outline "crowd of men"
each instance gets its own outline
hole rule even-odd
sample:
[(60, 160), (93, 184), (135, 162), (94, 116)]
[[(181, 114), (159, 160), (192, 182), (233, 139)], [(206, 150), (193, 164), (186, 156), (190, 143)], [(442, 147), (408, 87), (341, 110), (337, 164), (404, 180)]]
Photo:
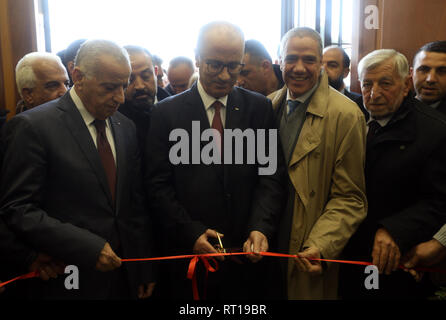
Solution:
[[(306, 27), (290, 29), (280, 41), (280, 64), (274, 64), (266, 49), (258, 40), (245, 40), (242, 30), (231, 23), (218, 21), (202, 26), (197, 42), (194, 62), (184, 56), (171, 60), (167, 70), (162, 70), (160, 59), (141, 46), (120, 46), (108, 40), (77, 40), (59, 55), (35, 52), (25, 55), (16, 66), (17, 87), (21, 98), (14, 116), (2, 127), (0, 162), (0, 281), (36, 270), (40, 278), (27, 280), (10, 288), (1, 288), (3, 298), (54, 299), (193, 299), (197, 294), (186, 276), (188, 261), (128, 263), (120, 259), (189, 254), (210, 254), (244, 251), (246, 256), (218, 256), (218, 272), (209, 263), (197, 264), (197, 291), (212, 300), (249, 299), (339, 299), (428, 298), (443, 280), (418, 271), (417, 267), (443, 266), (446, 259), (446, 40), (425, 44), (415, 55), (412, 69), (404, 55), (392, 49), (374, 50), (361, 59), (358, 66), (361, 94), (348, 91), (344, 81), (350, 71), (350, 59), (342, 48), (334, 46), (324, 48), (319, 33)], [(379, 289), (365, 286), (364, 267), (325, 261), (336, 259), (371, 261), (379, 271)], [(64, 271), (69, 264), (79, 268), (78, 288), (67, 290)], [(257, 150), (268, 150), (275, 170), (261, 175), (266, 163)], [(269, 251), (290, 254), (294, 258), (274, 259), (260, 254)], [(241, 132), (240, 144), (232, 145)]]

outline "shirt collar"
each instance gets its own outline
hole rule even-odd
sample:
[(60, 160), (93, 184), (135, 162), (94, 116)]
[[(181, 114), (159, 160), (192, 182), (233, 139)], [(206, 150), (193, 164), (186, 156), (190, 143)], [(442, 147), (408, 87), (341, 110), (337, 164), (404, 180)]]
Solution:
[(226, 108), (227, 103), (228, 95), (225, 96), (218, 99), (215, 98), (209, 95), (204, 89), (201, 83), (201, 81), (198, 81), (197, 88), (200, 96), (203, 102), (206, 111), (207, 110), (208, 110), (216, 100), (220, 101)]
[(430, 104), (431, 107), (435, 109), (438, 108), (441, 103), (441, 100), (438, 101), (432, 104)]
[(317, 88), (319, 84), (319, 81), (317, 81), (317, 83), (308, 91), (302, 95), (294, 99), (291, 96), (289, 87), (287, 90), (287, 101), (291, 100), (292, 101), (296, 100), (300, 102), (300, 103), (304, 103), (313, 93)]
[[(80, 113), (83, 119), (87, 126), (91, 125), (95, 119), (91, 114), (85, 107), (82, 101), (75, 91), (75, 86), (73, 86), (70, 90), (70, 95), (73, 101)], [(106, 126), (108, 126), (108, 121), (106, 121)]]
[(438, 107), (442, 101), (443, 100), (440, 100), (436, 102), (429, 104), (428, 104), (424, 102), (416, 96), (415, 98), (419, 101), (420, 101), (426, 104), (435, 109), (438, 108)]
[(379, 123), (381, 127), (383, 127), (387, 125), (392, 118), (394, 116), (392, 115), (389, 116), (378, 120), (371, 117), (369, 119), (367, 123), (368, 126), (371, 123), (369, 122), (375, 121)]

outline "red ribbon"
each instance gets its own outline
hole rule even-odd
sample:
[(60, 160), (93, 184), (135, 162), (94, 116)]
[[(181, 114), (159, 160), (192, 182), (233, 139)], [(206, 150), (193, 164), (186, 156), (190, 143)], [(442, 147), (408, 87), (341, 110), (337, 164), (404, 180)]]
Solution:
[[(218, 269), (218, 264), (213, 257), (224, 256), (247, 255), (255, 254), (252, 252), (229, 252), (227, 253), (198, 254), (192, 255), (182, 255), (161, 257), (143, 258), (121, 259), (122, 262), (131, 262), (154, 261), (166, 260), (183, 259), (191, 259), (188, 269), (187, 278), (192, 280), (193, 294), (195, 300), (199, 299), (196, 277), (196, 268), (199, 261), (203, 262), (206, 272), (205, 281), (207, 281), (208, 272), (216, 272)], [(323, 259), (315, 258), (308, 258), (308, 260), (329, 262), (359, 265), (372, 265), (373, 263), (369, 262), (346, 260)], [(37, 277), (39, 276), (38, 270), (15, 278), (5, 282), (0, 283), (0, 288), (1, 288), (14, 281)], [(260, 255), (281, 258), (299, 258), (295, 255), (267, 252), (260, 252)], [(413, 270), (424, 272), (429, 272), (446, 273), (446, 269), (444, 269), (418, 267)], [(211, 266), (208, 260), (208, 258), (215, 263), (215, 267)], [(402, 264), (397, 268), (406, 269)], [(206, 291), (204, 295), (206, 297)]]
[(34, 271), (20, 276), (19, 276), (8, 281), (2, 282), (0, 284), (0, 288), (1, 288), (12, 282), (17, 281), (15, 280), (20, 280), (32, 278), (40, 276), (38, 271)]
[(206, 271), (204, 289), (205, 287), (204, 297), (206, 300), (206, 293), (208, 273), (211, 272), (216, 272), (218, 269), (218, 264), (215, 259), (211, 258), (211, 262), (212, 260), (215, 264), (215, 267), (212, 267), (207, 258), (202, 256), (196, 256), (191, 259), (189, 265), (187, 274), (187, 278), (192, 280), (193, 295), (194, 299), (195, 300), (199, 300), (198, 288), (197, 284), (196, 275), (196, 270), (197, 264), (200, 260), (203, 263)]

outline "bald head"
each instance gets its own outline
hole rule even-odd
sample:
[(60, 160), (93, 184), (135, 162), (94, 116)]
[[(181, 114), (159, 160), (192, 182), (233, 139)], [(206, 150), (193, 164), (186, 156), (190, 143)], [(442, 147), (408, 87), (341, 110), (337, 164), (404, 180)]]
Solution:
[[(212, 22), (202, 27), (200, 31), (197, 43), (196, 54), (198, 55), (202, 54), (204, 49), (205, 51), (209, 44), (213, 46), (218, 46), (219, 42), (222, 46), (234, 45), (232, 46), (240, 46), (242, 51), (244, 50), (244, 37), (243, 33), (239, 27), (230, 23), (222, 21), (215, 21), (217, 22)], [(212, 44), (207, 43), (212, 40)]]
[(215, 98), (219, 98), (227, 95), (232, 89), (242, 68), (241, 62), (243, 58), (244, 48), (244, 36), (240, 28), (232, 24), (225, 22), (213, 22), (203, 27), (200, 32), (197, 44), (196, 55), (196, 65), (199, 69), (199, 81), (206, 93)]

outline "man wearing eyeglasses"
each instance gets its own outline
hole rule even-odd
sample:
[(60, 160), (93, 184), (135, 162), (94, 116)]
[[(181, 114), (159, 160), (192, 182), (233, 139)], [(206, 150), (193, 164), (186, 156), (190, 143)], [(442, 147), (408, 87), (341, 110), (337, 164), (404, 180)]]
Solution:
[(289, 176), (288, 196), (289, 200), (278, 230), (278, 244), (280, 252), (288, 252), (299, 257), (283, 262), (283, 273), (287, 286), (287, 295), (289, 299), (336, 299), (338, 264), (324, 263), (315, 259), (336, 259), (351, 236), (366, 215), (367, 205), (365, 193), (364, 168), (365, 154), (365, 123), (364, 116), (354, 103), (336, 90), (329, 86), (326, 72), (322, 70), (322, 43), (319, 33), (309, 28), (296, 28), (291, 30), (283, 37), (281, 45), (281, 65), (285, 86), (269, 96), (277, 113), (280, 123), (280, 134)]
[[(277, 143), (280, 147), (276, 150), (277, 170), (271, 175), (258, 175), (258, 160), (253, 164), (172, 164), (169, 158), (169, 151), (174, 143), (168, 137), (174, 129), (182, 128), (188, 132), (191, 146), (195, 143), (192, 136), (193, 121), (199, 121), (201, 134), (206, 129), (212, 128), (221, 133), (225, 129), (254, 129), (277, 130), (276, 122), (270, 101), (262, 95), (234, 86), (241, 69), (244, 50), (244, 37), (240, 28), (225, 22), (214, 22), (202, 27), (196, 49), (196, 65), (199, 69), (199, 81), (191, 89), (162, 101), (153, 110), (151, 128), (149, 134), (146, 186), (155, 212), (159, 215), (165, 236), (166, 254), (202, 254), (218, 252), (214, 246), (219, 238), (227, 251), (255, 252), (248, 258), (220, 258), (220, 269), (215, 273), (209, 274), (207, 285), (207, 298), (216, 300), (227, 299), (268, 298), (266, 262), (258, 253), (269, 250), (271, 238), (275, 231), (276, 221), (284, 203), (284, 177), (282, 154), (279, 142), (270, 140), (266, 143)], [(181, 261), (171, 265), (169, 298), (192, 298), (191, 282), (186, 279), (187, 262)], [(233, 150), (232, 155), (243, 153), (246, 157), (250, 151), (245, 146), (243, 150)], [(221, 145), (223, 154), (229, 151), (224, 142)], [(191, 148), (190, 157), (197, 156)], [(199, 290), (202, 294), (204, 289), (199, 283)], [(198, 142), (199, 147), (205, 144)]]

